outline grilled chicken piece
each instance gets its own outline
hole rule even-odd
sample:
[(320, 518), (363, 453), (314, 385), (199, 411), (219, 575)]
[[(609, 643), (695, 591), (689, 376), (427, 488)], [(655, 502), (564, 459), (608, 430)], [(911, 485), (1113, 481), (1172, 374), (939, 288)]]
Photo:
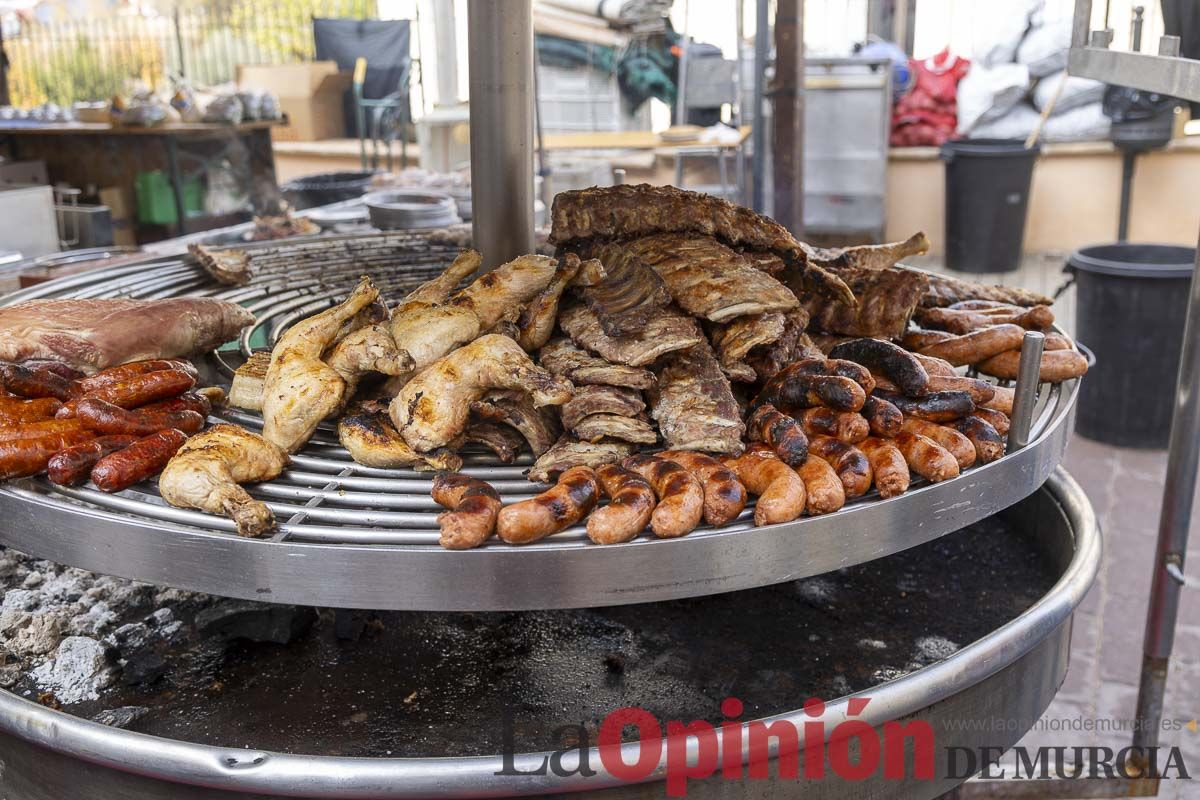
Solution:
[[(726, 324), (713, 325), (711, 337), (722, 369), (730, 379), (745, 382), (754, 382), (758, 376), (746, 359), (753, 348), (772, 344), (783, 337), (787, 329), (787, 316), (780, 312), (762, 314), (739, 317)], [(802, 311), (796, 311), (799, 315), (808, 316)]]
[(402, 389), (390, 405), (389, 413), (397, 429), (407, 442), (418, 451), (427, 452), (449, 444), (466, 427), (472, 402), (479, 399), (490, 389), (510, 389), (530, 392), (535, 406), (560, 405), (569, 400), (573, 388), (569, 381), (554, 376), (534, 364), (516, 342), (506, 337), (492, 334), (484, 336), (440, 359), (416, 374)]
[[(505, 424), (472, 421), (461, 436), (459, 442), (464, 445), (470, 443), (479, 444), (493, 453), (504, 464), (512, 464), (525, 444), (526, 439), (517, 431)], [(456, 442), (456, 449), (460, 446)]]
[(471, 412), (479, 418), (490, 422), (506, 424), (517, 430), (528, 443), (536, 459), (551, 447), (560, 434), (560, 428), (553, 414), (548, 409), (536, 407), (529, 393), (522, 391), (492, 391), (470, 404)]
[(571, 400), (562, 406), (561, 416), (564, 427), (571, 431), (583, 418), (596, 414), (612, 414), (633, 417), (643, 412), (646, 407), (640, 393), (631, 389), (613, 386), (591, 385), (577, 387)]
[(889, 267), (878, 269), (857, 267), (838, 270), (839, 276), (850, 286), (857, 300), (856, 305), (820, 298), (806, 298), (806, 306), (813, 316), (809, 327), (815, 330), (862, 337), (900, 338), (904, 333), (927, 287), (929, 279), (925, 273), (902, 268)]
[(634, 445), (626, 443), (609, 441), (594, 443), (581, 442), (569, 436), (562, 436), (555, 445), (538, 459), (528, 473), (529, 480), (544, 483), (549, 482), (557, 475), (575, 466), (597, 467), (606, 464), (617, 463), (634, 452)]
[(610, 439), (642, 444), (655, 444), (659, 438), (645, 415), (630, 417), (615, 414), (599, 413), (587, 416), (578, 422), (571, 431), (580, 440), (592, 443)]
[(712, 237), (673, 233), (663, 233), (624, 242), (620, 246), (653, 268), (664, 281), (674, 301), (688, 313), (715, 322), (726, 322), (742, 315), (785, 311), (799, 306), (797, 298), (788, 288), (766, 273), (753, 267), (747, 259)]
[(540, 365), (553, 374), (566, 378), (576, 385), (605, 385), (647, 390), (656, 384), (656, 378), (649, 370), (611, 363), (580, 348), (568, 338), (558, 338), (550, 342), (540, 350), (538, 361)]
[(241, 330), (254, 322), (254, 316), (239, 305), (214, 298), (200, 297), (181, 297), (157, 300), (117, 299), (44, 299), (30, 300), (0, 309), (0, 361), (19, 362), (34, 359), (44, 359), (63, 363), (89, 374), (114, 366), (140, 360), (184, 358), (208, 352), (237, 337)]
[(228, 405), (251, 411), (261, 411), (264, 387), (268, 370), (271, 362), (271, 353), (267, 351), (258, 351), (251, 354), (250, 358), (235, 371), (228, 399)]
[(841, 276), (842, 269), (866, 269), (877, 270), (892, 267), (904, 258), (929, 252), (930, 243), (924, 232), (918, 232), (906, 240), (875, 245), (864, 245), (839, 248), (816, 248), (802, 243), (810, 262), (835, 272)]
[(412, 370), (413, 360), (409, 354), (397, 348), (387, 324), (380, 322), (359, 329), (349, 334), (332, 348), (323, 360), (341, 376), (346, 385), (345, 397), (347, 401), (353, 396), (363, 375), (373, 372), (391, 376), (407, 375)]
[(557, 321), (560, 298), (568, 286), (589, 287), (599, 283), (605, 278), (605, 270), (598, 260), (581, 261), (579, 257), (569, 253), (560, 262), (550, 283), (522, 311), (517, 323), (518, 335), (514, 337), (526, 352), (532, 352), (544, 346), (550, 339)]
[(636, 367), (649, 364), (666, 353), (687, 348), (705, 341), (697, 321), (672, 307), (658, 308), (639, 332), (630, 336), (611, 337), (605, 333), (595, 313), (584, 305), (575, 305), (560, 313), (559, 324), (575, 343), (596, 353), (609, 361)]
[(194, 508), (231, 518), (236, 522), (238, 535), (258, 536), (274, 527), (274, 515), (265, 503), (253, 499), (239, 484), (275, 479), (288, 464), (288, 456), (279, 448), (267, 440), (236, 425), (220, 423), (189, 439), (170, 460), (159, 477), (159, 491), (164, 500), (175, 507)]
[(338, 422), (339, 441), (349, 452), (354, 461), (365, 466), (381, 468), (398, 468), (411, 467), (419, 471), (443, 470), (456, 471), (461, 468), (462, 458), (446, 449), (428, 453), (419, 453), (413, 450), (397, 432), (388, 415), (386, 401), (367, 401), (353, 406)]
[(706, 342), (689, 349), (671, 354), (661, 360), (656, 368), (659, 386), (650, 393), (651, 415), (658, 423), (666, 448), (674, 450), (692, 450), (711, 453), (740, 454), (744, 448), (742, 437), (745, 430), (738, 404), (713, 352)]
[(251, 277), (249, 256), (246, 251), (239, 248), (217, 248), (196, 244), (188, 244), (188, 251), (195, 261), (210, 275), (220, 283), (227, 285), (244, 285), (249, 283)]
[(597, 316), (606, 333), (613, 337), (634, 334), (643, 327), (656, 310), (671, 302), (671, 296), (663, 280), (656, 272), (627, 249), (612, 242), (600, 245), (588, 243), (581, 245), (580, 254), (597, 258), (604, 266), (607, 277), (596, 285), (585, 288), (580, 294), (588, 306)]
[(264, 421), (263, 436), (289, 453), (299, 450), (306, 443), (322, 420), (342, 409), (348, 397), (346, 383), (336, 370), (321, 360), (321, 356), (345, 324), (378, 298), (378, 290), (368, 278), (363, 278), (346, 301), (337, 306), (298, 322), (283, 334), (273, 349), (264, 387), (262, 410)]

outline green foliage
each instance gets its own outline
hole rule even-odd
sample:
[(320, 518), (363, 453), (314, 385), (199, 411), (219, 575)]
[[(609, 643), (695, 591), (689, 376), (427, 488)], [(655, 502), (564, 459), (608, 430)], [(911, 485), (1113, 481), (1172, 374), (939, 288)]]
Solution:
[(27, 107), (48, 101), (65, 106), (79, 100), (105, 100), (138, 82), (153, 83), (162, 72), (163, 58), (161, 43), (153, 37), (131, 38), (121, 43), (121, 59), (117, 62), (107, 56), (104, 43), (96, 40), (82, 32), (74, 32), (73, 36), (50, 42), (24, 37), (8, 42), (7, 47), (13, 67), (10, 79), (14, 104)]

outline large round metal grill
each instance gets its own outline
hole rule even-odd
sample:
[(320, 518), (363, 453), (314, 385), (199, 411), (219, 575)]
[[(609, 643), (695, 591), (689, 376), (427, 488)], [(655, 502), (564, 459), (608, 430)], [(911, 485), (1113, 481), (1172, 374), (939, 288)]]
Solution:
[[(934, 485), (916, 482), (907, 494), (883, 502), (873, 491), (835, 514), (755, 529), (749, 508), (737, 522), (719, 529), (702, 528), (678, 540), (655, 540), (648, 535), (621, 546), (592, 546), (580, 525), (532, 545), (513, 547), (494, 540), (476, 551), (448, 552), (438, 546), (437, 507), (429, 497), (431, 474), (404, 469), (374, 469), (354, 463), (327, 422), (277, 480), (247, 488), (272, 508), (280, 525), (271, 539), (238, 538), (231, 520), (165, 504), (152, 481), (113, 496), (90, 488), (63, 488), (37, 477), (0, 488), (0, 510), (19, 521), (0, 532), (3, 542), (32, 554), (100, 572), (229, 596), (326, 606), (438, 610), (573, 607), (653, 601), (727, 591), (804, 577), (887, 555), (951, 532), (997, 511), (1036, 491), (1060, 460), (1069, 434), (1078, 381), (1040, 388), (1030, 446), (992, 463), (967, 470), (958, 478)], [(40, 297), (165, 297), (189, 294), (219, 297), (242, 304), (258, 317), (233, 348), (212, 355), (212, 364), (226, 380), (252, 349), (269, 348), (288, 326), (343, 299), (362, 274), (370, 274), (390, 302), (446, 267), (456, 252), (414, 233), (252, 246), (255, 276), (247, 287), (221, 287), (189, 260), (159, 261), (60, 280), (5, 298), (5, 304)], [(484, 452), (465, 453), (463, 472), (490, 482), (508, 503), (526, 499), (544, 488), (525, 479), (530, 456), (506, 466)], [(257, 431), (263, 426), (259, 415), (226, 408), (213, 416)]]

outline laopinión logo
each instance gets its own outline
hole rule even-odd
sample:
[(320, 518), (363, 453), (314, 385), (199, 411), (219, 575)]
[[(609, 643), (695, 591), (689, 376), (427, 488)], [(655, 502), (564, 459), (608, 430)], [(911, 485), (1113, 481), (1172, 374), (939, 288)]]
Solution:
[[(592, 759), (596, 754), (604, 771), (621, 781), (646, 781), (662, 767), (668, 797), (686, 797), (689, 781), (718, 777), (729, 780), (807, 779), (822, 780), (832, 776), (851, 782), (880, 776), (888, 780), (964, 779), (978, 773), (991, 778), (1034, 779), (1095, 777), (1135, 779), (1150, 778), (1191, 778), (1179, 748), (1153, 748), (1141, 762), (1130, 758), (1132, 748), (1116, 751), (1103, 747), (1043, 747), (1031, 750), (1019, 746), (1006, 751), (1015, 760), (1012, 769), (999, 766), (1004, 747), (947, 747), (942, 754), (943, 769), (939, 771), (934, 728), (924, 720), (887, 721), (878, 730), (860, 717), (871, 699), (854, 697), (847, 702), (847, 719), (826, 732), (824, 701), (812, 697), (802, 705), (807, 719), (800, 726), (788, 720), (742, 722), (744, 703), (730, 696), (720, 705), (724, 719), (716, 725), (703, 720), (662, 722), (641, 707), (621, 707), (605, 716), (594, 736), (584, 724), (566, 724), (553, 730), (554, 739), (564, 745), (533, 764), (517, 764), (513, 716), (506, 712), (503, 722), (503, 766), (496, 776), (525, 776), (592, 777), (598, 773)], [(623, 740), (627, 729), (636, 733), (629, 743)]]

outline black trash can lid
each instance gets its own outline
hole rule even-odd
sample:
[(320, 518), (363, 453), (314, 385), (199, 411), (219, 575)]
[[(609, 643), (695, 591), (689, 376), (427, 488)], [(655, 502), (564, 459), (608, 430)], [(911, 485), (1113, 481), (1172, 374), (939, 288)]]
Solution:
[(948, 141), (941, 146), (940, 154), (943, 159), (947, 159), (958, 156), (981, 157), (1001, 157), (1010, 158), (1016, 156), (1036, 157), (1040, 151), (1040, 143), (1035, 143), (1032, 148), (1026, 148), (1022, 139), (993, 139), (981, 138), (979, 139), (964, 139)]
[(1068, 267), (1092, 273), (1131, 278), (1149, 278), (1172, 279), (1189, 278), (1193, 271), (1196, 255), (1196, 248), (1174, 245), (1136, 243), (1116, 243), (1084, 247), (1073, 253), (1068, 260)]

